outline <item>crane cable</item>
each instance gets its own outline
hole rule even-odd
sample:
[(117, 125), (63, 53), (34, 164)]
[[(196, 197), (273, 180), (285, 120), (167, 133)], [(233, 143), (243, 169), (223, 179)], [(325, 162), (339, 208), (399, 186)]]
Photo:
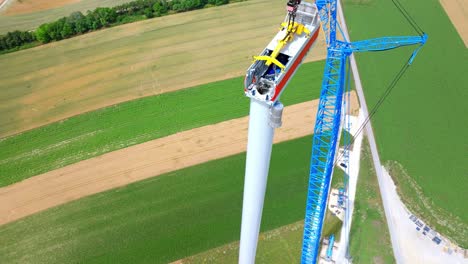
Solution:
[[(348, 143), (344, 148), (341, 154), (336, 158), (332, 168), (336, 166), (339, 160), (349, 151), (350, 147), (355, 141), (358, 135), (360, 135), (366, 126), (372, 118), (378, 111), (380, 107), (386, 99), (390, 94), (396, 85), (410, 66), (411, 56), (408, 60), (402, 67), (398, 73), (394, 78), (373, 108), (364, 121), (355, 133), (350, 140), (349, 136), (345, 136), (346, 143)], [(345, 168), (345, 189), (348, 196), (349, 194), (349, 165)], [(350, 228), (347, 226), (347, 222), (344, 221), (348, 219), (347, 215), (349, 212), (349, 199), (346, 198), (345, 216), (343, 221), (345, 229)], [(350, 255), (349, 254), (349, 244), (346, 244), (346, 256)], [(350, 83), (349, 80), (350, 72), (348, 68), (348, 83)], [(348, 99), (350, 92), (349, 87), (347, 88), (348, 94)], [(349, 133), (350, 135), (351, 133), (350, 129), (348, 125)], [(349, 163), (349, 153), (347, 155)], [(349, 234), (347, 230), (345, 230), (346, 234)], [(348, 104), (348, 112), (349, 110), (349, 106)], [(345, 242), (347, 239), (345, 237)], [(350, 102), (349, 98), (348, 101)]]
[(418, 34), (422, 36), (425, 33), (412, 17), (409, 13), (403, 6), (399, 0), (392, 0), (392, 1), (395, 6), (405, 18), (408, 22)]
[[(396, 85), (410, 66), (413, 55), (412, 54), (406, 63), (405, 63), (389, 85), (376, 104), (368, 115), (365, 120), (358, 129), (350, 143), (349, 145), (345, 146), (344, 151), (336, 159), (333, 166), (336, 166), (337, 162), (341, 159), (345, 152), (349, 150), (350, 146), (353, 144), (357, 137), (363, 130), (370, 121), (372, 117), (376, 114), (380, 107), (392, 91)], [(424, 35), (424, 32), (408, 12), (403, 6), (399, 0), (392, 0), (393, 3), (400, 12), (419, 35)]]
[[(289, 13), (291, 14), (288, 14), (288, 19), (287, 32), (285, 36), (282, 40), (283, 41), (285, 41), (290, 35), (292, 33), (295, 21), (296, 16), (295, 12), (294, 14)], [(291, 23), (291, 16), (292, 18), (292, 26)]]
[(407, 70), (411, 64), (409, 63), (411, 59), (411, 56), (406, 63), (405, 63), (389, 85), (378, 101), (374, 106), (371, 111), (366, 118), (357, 131), (354, 135), (352, 135), (353, 139), (351, 141), (349, 145), (345, 146), (344, 151), (336, 159), (333, 166), (335, 166), (342, 157), (346, 151), (348, 151), (350, 147), (354, 142), (356, 138), (363, 130), (370, 121), (373, 116), (377, 113), (380, 107), (386, 99), (390, 94), (396, 85), (402, 77)]

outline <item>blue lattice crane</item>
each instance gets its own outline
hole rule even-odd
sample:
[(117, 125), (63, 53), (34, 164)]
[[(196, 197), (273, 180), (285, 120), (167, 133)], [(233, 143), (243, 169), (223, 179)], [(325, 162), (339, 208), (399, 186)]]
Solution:
[(337, 22), (337, 0), (317, 0), (316, 4), (319, 11), (322, 27), (326, 37), (327, 49), (327, 56), (318, 111), (314, 131), (309, 181), (304, 229), (301, 263), (316, 263), (319, 256), (319, 248), (321, 235), (326, 209), (327, 201), (335, 159), (344, 99), (344, 91), (346, 86), (347, 66), (348, 57), (354, 52), (377, 51), (382, 51), (410, 45), (419, 45), (408, 61), (408, 65), (412, 63), (420, 48), (426, 43), (427, 35), (420, 31), (419, 36), (385, 37), (354, 42), (337, 39), (337, 28), (339, 29)]

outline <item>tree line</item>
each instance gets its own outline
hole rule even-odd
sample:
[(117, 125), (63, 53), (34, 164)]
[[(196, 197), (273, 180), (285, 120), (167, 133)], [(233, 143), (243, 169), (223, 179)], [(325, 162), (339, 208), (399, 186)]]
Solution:
[(40, 25), (35, 31), (14, 31), (0, 36), (0, 52), (10, 51), (14, 51), (25, 47), (48, 43), (54, 41), (58, 41), (78, 35), (104, 28), (150, 18), (176, 13), (209, 7), (223, 5), (232, 2), (246, 1), (244, 0), (138, 0), (109, 8), (105, 8), (99, 7), (92, 11), (87, 11), (85, 16), (82, 12), (74, 12), (67, 17), (64, 17), (52, 22)]

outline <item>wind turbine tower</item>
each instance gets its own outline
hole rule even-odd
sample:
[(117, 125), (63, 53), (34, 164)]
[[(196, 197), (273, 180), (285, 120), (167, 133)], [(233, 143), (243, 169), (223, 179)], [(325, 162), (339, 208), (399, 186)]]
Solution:
[(278, 99), (306, 55), (317, 39), (319, 31), (319, 25), (318, 12), (315, 5), (297, 0), (288, 2), (286, 19), (281, 25), (281, 29), (260, 55), (255, 57), (253, 63), (246, 73), (244, 93), (250, 98), (250, 113), (245, 177), (239, 262), (243, 264), (254, 263), (263, 207), (274, 134), (274, 129), (280, 127), (282, 123), (281, 119), (283, 110), (283, 106)]

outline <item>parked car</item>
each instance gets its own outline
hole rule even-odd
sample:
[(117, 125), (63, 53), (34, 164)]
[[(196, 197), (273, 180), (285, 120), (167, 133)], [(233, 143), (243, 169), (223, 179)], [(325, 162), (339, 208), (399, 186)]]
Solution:
[(418, 220), (414, 223), (417, 223), (415, 224), (421, 228), (423, 227), (423, 223)]

